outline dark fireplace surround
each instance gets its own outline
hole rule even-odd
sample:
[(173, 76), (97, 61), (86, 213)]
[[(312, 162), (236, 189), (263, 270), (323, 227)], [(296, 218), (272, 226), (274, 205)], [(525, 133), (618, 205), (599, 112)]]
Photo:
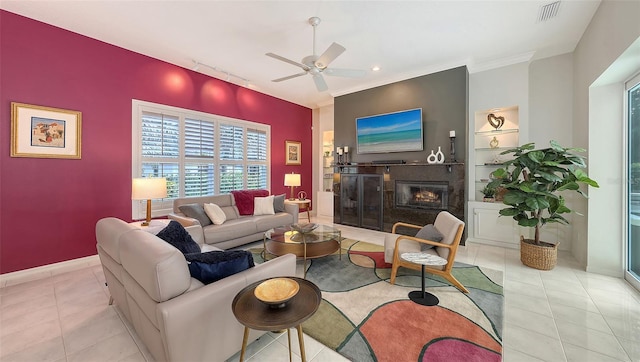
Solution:
[[(384, 183), (383, 192), (383, 231), (391, 232), (392, 226), (397, 222), (404, 222), (419, 225), (432, 224), (440, 211), (447, 210), (461, 220), (465, 221), (465, 171), (463, 163), (445, 164), (428, 164), (404, 164), (390, 165), (360, 164), (356, 166), (351, 165), (335, 168), (340, 172), (336, 176), (346, 173), (353, 174), (374, 174), (383, 175)], [(340, 177), (335, 177), (334, 190), (334, 222), (340, 223)], [(415, 230), (403, 228), (397, 231), (401, 234), (415, 235)]]

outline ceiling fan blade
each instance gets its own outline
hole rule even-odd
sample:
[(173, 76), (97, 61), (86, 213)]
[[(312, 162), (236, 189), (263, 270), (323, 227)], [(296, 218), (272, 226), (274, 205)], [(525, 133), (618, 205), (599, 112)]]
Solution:
[(346, 50), (344, 47), (334, 42), (329, 47), (314, 63), (317, 67), (323, 69), (327, 67), (331, 62)]
[(284, 77), (272, 80), (272, 82), (279, 82), (287, 80), (301, 76), (305, 75), (307, 74), (306, 70), (305, 72), (300, 73)]
[(319, 92), (327, 91), (328, 89), (328, 87), (322, 75), (320, 74), (316, 74), (312, 76), (315, 83), (316, 87)]
[(266, 53), (265, 55), (282, 61), (299, 67), (307, 71), (310, 69), (309, 67), (305, 65), (294, 61), (283, 57), (273, 53)]
[(349, 77), (355, 78), (365, 76), (366, 72), (364, 70), (350, 69), (349, 69), (348, 69), (327, 68), (322, 73), (330, 76)]

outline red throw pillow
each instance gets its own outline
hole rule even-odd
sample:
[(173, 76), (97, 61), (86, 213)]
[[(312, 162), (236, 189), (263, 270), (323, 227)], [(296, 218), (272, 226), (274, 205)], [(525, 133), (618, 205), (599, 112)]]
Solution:
[(254, 197), (262, 197), (269, 196), (269, 190), (240, 190), (238, 191), (231, 191), (233, 196), (240, 215), (253, 215), (254, 211)]

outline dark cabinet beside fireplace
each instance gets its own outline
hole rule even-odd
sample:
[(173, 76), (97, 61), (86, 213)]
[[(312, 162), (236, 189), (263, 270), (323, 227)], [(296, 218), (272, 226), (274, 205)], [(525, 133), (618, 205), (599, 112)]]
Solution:
[(377, 174), (343, 174), (340, 175), (340, 186), (335, 205), (337, 210), (334, 216), (336, 223), (376, 230), (383, 230), (383, 175)]

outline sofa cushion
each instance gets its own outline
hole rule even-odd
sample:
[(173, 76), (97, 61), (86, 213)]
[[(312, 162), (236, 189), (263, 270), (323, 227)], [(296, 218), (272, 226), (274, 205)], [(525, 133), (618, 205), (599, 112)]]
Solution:
[(184, 228), (181, 224), (174, 220), (171, 220), (169, 225), (159, 232), (156, 236), (170, 244), (179, 250), (184, 254), (193, 253), (200, 253), (200, 246), (196, 243), (188, 232)]
[(251, 252), (240, 250), (235, 251), (214, 251), (203, 253), (186, 254), (185, 257), (189, 263), (189, 269), (191, 276), (205, 284), (209, 284), (229, 276), (250, 268), (254, 266), (254, 261)]
[[(433, 224), (426, 225), (417, 232), (415, 236), (417, 238), (429, 240), (433, 241), (438, 242), (442, 241), (444, 236), (435, 228)], [(429, 249), (434, 247), (433, 245), (421, 244), (421, 250)]]
[(206, 243), (213, 244), (243, 237), (249, 235), (255, 234), (257, 231), (256, 224), (253, 220), (253, 216), (249, 217), (243, 217), (233, 220), (227, 220), (223, 225), (210, 225), (203, 228)]
[(237, 190), (231, 192), (233, 196), (240, 215), (253, 215), (254, 211), (254, 197), (264, 197), (269, 195), (269, 190)]
[(285, 225), (289, 225), (293, 223), (293, 216), (288, 213), (278, 213), (274, 215), (255, 216), (252, 218), (256, 225), (256, 232), (264, 232), (270, 229), (280, 226)]
[(274, 210), (273, 203), (274, 197), (272, 194), (271, 196), (261, 197), (254, 197), (254, 211), (253, 215), (257, 216), (258, 215), (274, 215)]
[(223, 224), (226, 220), (226, 215), (222, 209), (216, 204), (212, 203), (203, 203), (204, 210), (206, 214), (209, 218), (215, 225), (219, 225)]
[(186, 204), (179, 206), (179, 209), (184, 215), (188, 217), (197, 219), (202, 226), (206, 226), (212, 223), (205, 211), (202, 205), (198, 204)]
[(274, 212), (276, 213), (281, 212), (285, 212), (284, 199), (285, 201), (285, 194), (280, 194), (282, 195), (278, 195), (274, 196), (273, 203)]

